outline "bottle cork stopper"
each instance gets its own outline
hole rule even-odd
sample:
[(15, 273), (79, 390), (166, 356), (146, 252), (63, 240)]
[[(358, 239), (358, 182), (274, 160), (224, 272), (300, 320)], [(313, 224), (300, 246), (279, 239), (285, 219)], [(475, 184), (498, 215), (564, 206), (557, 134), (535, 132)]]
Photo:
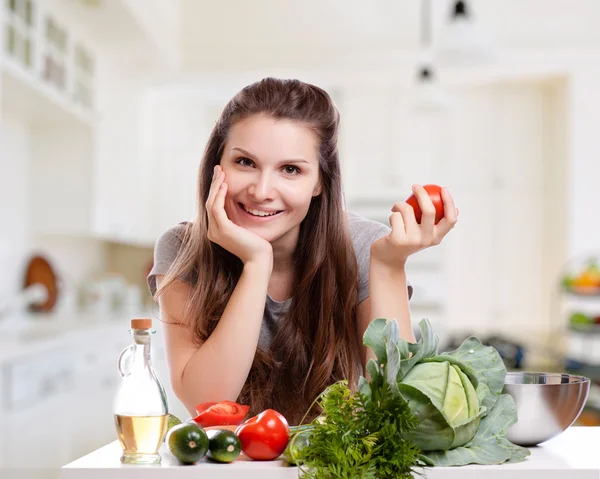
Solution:
[(135, 318), (131, 320), (131, 328), (134, 329), (148, 329), (152, 328), (152, 319), (150, 318)]

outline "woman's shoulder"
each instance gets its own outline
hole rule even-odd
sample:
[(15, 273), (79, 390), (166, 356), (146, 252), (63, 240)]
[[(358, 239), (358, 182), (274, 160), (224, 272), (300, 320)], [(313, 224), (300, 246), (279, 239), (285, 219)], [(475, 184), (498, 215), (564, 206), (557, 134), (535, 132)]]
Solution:
[(158, 238), (154, 250), (154, 256), (153, 266), (147, 277), (147, 281), (150, 291), (153, 296), (156, 292), (156, 275), (162, 275), (166, 274), (177, 256), (180, 250), (187, 231), (190, 227), (191, 223), (185, 222), (181, 222), (167, 229)]
[(180, 222), (170, 227), (162, 232), (159, 236), (156, 242), (157, 245), (167, 245), (176, 244), (180, 245), (184, 239), (186, 233), (191, 226), (191, 222)]
[(172, 259), (179, 250), (185, 238), (187, 232), (191, 226), (191, 222), (181, 222), (166, 229), (158, 238), (155, 245), (155, 257), (166, 257)]

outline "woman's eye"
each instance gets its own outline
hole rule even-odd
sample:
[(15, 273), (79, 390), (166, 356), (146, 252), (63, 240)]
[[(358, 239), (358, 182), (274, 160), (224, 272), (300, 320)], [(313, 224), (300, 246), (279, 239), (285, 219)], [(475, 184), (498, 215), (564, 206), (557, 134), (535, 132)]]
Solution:
[(253, 161), (247, 158), (243, 157), (240, 158), (236, 160), (236, 163), (241, 165), (242, 166), (253, 166)]
[(298, 167), (291, 165), (289, 165), (284, 167), (284, 170), (286, 174), (293, 175), (300, 173), (300, 169)]

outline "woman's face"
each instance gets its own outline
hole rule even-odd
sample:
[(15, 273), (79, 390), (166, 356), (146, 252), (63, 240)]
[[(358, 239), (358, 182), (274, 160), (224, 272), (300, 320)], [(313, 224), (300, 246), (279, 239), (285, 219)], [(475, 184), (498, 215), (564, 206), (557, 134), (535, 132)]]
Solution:
[(318, 141), (315, 134), (307, 127), (289, 120), (277, 120), (264, 116), (256, 116), (237, 122), (231, 129), (220, 161), (228, 188), (225, 203), (225, 209), (229, 219), (238, 225), (254, 232), (271, 243), (287, 239), (296, 243), (300, 224), (307, 214), (312, 198), (321, 192), (318, 155)]

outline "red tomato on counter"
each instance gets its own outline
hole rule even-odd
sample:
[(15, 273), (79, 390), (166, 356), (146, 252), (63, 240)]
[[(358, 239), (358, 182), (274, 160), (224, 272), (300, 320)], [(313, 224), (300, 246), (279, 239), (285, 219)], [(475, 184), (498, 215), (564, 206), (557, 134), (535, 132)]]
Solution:
[(196, 406), (197, 417), (192, 418), (196, 423), (203, 427), (227, 425), (237, 425), (241, 424), (248, 412), (249, 406), (239, 404), (228, 400), (219, 402), (208, 402), (202, 403)]
[[(441, 193), (442, 187), (432, 184), (427, 185), (422, 186), (427, 192), (432, 201), (435, 208), (435, 224), (438, 224), (444, 216), (444, 208)], [(417, 223), (421, 224), (422, 215), (422, 211), (415, 195), (413, 194), (405, 201), (413, 207)]]
[(289, 440), (289, 428), (288, 423), (284, 416), (278, 412), (272, 409), (267, 409), (258, 415), (249, 419), (239, 426), (235, 431), (240, 439), (242, 446), (242, 451), (249, 457), (256, 460), (273, 460), (277, 458), (284, 452)]

